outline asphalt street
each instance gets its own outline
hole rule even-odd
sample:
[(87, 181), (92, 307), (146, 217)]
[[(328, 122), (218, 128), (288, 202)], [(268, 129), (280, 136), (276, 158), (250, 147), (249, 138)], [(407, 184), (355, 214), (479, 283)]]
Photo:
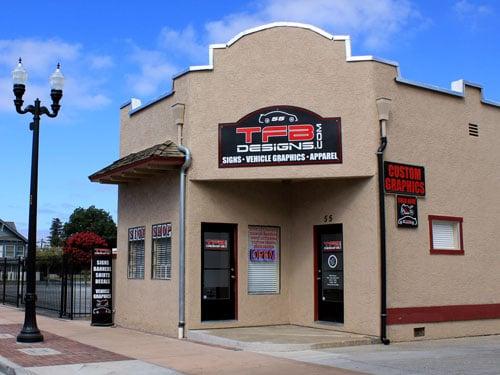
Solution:
[(266, 354), (310, 363), (326, 365), (373, 374), (388, 375), (406, 374), (413, 375), (420, 374), (447, 375), (451, 374), (484, 375), (500, 375), (500, 335), (488, 336), (400, 343), (394, 343), (389, 346), (377, 345), (369, 345), (350, 347), (315, 350), (266, 353)]

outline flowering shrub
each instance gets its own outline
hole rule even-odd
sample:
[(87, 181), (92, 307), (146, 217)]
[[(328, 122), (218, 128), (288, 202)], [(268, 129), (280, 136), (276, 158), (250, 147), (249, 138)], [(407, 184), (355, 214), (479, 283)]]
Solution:
[(66, 240), (65, 245), (63, 250), (64, 254), (71, 254), (74, 262), (83, 265), (89, 265), (91, 261), (92, 252), (94, 248), (104, 248), (108, 247), (106, 240), (100, 236), (92, 232), (79, 232), (72, 235)]

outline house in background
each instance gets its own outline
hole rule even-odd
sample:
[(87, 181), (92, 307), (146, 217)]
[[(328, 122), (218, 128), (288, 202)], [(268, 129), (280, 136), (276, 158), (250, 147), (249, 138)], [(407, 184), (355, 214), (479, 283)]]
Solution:
[(21, 234), (17, 230), (14, 222), (4, 221), (0, 219), (0, 257), (12, 258), (23, 257), (25, 256), (27, 247), (27, 239)]

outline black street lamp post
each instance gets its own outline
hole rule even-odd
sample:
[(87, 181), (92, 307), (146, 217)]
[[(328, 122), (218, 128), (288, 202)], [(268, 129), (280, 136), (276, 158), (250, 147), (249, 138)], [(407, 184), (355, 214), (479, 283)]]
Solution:
[(13, 81), (13, 91), (15, 95), (14, 103), (17, 112), (21, 114), (31, 113), (33, 116), (33, 120), (30, 124), (30, 129), (33, 133), (30, 193), (29, 219), (28, 242), (28, 249), (26, 261), (27, 283), (25, 298), (25, 318), (23, 327), (17, 338), (17, 342), (39, 342), (43, 341), (43, 336), (37, 326), (36, 317), (36, 247), (37, 213), (38, 163), (39, 137), (39, 132), (40, 116), (45, 115), (52, 118), (56, 117), (60, 109), (59, 103), (62, 97), (62, 91), (64, 83), (64, 78), (60, 70), (60, 65), (58, 64), (56, 70), (50, 78), (52, 106), (51, 104), (52, 113), (47, 107), (43, 106), (38, 98), (34, 101), (34, 105), (28, 105), (23, 109), (23, 96), (25, 92), (25, 84), (27, 80), (27, 75), (26, 71), (22, 65), (20, 58), (18, 64), (12, 73)]

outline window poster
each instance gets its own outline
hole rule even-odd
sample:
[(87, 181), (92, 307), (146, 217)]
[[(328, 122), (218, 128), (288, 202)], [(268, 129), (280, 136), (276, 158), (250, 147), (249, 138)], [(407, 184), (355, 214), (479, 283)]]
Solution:
[(248, 231), (249, 270), (248, 275), (248, 283), (249, 293), (265, 294), (270, 293), (279, 293), (279, 278), (280, 240), (280, 228), (268, 226), (249, 226)]

